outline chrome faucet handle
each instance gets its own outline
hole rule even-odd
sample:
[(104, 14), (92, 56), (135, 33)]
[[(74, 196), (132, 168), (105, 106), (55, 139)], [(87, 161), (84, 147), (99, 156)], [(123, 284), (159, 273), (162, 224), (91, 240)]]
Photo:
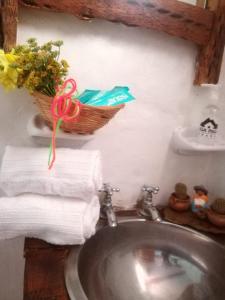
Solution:
[(158, 194), (159, 190), (159, 187), (152, 186), (148, 185), (144, 185), (142, 188), (142, 192), (146, 193), (145, 194), (143, 197), (143, 202), (144, 200), (143, 204), (146, 206), (153, 205), (152, 203), (153, 199), (153, 195)]
[(158, 193), (160, 189), (159, 187), (149, 186), (150, 185), (145, 185), (142, 187), (142, 191), (145, 192), (146, 192), (150, 194), (158, 194)]
[(159, 222), (163, 221), (162, 220), (160, 215), (156, 207), (153, 203), (153, 196), (154, 194), (158, 194), (159, 190), (160, 190), (159, 187), (144, 185), (142, 188), (142, 192), (146, 192), (145, 193), (143, 196), (143, 198), (142, 207), (139, 212), (142, 216), (149, 218), (154, 221)]
[(121, 190), (118, 188), (112, 188), (110, 184), (108, 183), (104, 183), (103, 186), (99, 191), (99, 192), (103, 192), (106, 193), (106, 196), (112, 196), (113, 194), (113, 192), (118, 192)]
[(98, 191), (100, 192), (104, 192), (105, 193), (101, 206), (101, 217), (108, 220), (108, 223), (110, 227), (114, 227), (117, 226), (117, 219), (113, 208), (112, 201), (112, 197), (114, 192), (118, 192), (121, 190), (118, 188), (112, 188), (109, 183), (104, 183), (102, 188)]

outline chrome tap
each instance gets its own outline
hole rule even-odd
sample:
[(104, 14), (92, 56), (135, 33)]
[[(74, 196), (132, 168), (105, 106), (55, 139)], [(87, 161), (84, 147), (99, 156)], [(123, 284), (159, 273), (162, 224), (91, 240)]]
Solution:
[(103, 218), (107, 218), (109, 226), (112, 227), (116, 227), (117, 225), (117, 219), (114, 210), (113, 211), (112, 198), (113, 192), (118, 192), (121, 190), (117, 188), (112, 188), (109, 183), (105, 183), (104, 185), (103, 183), (103, 188), (99, 190), (99, 192), (103, 192), (105, 193), (101, 206), (101, 217)]
[(142, 187), (142, 191), (144, 194), (142, 201), (142, 207), (139, 212), (140, 212), (141, 215), (149, 218), (154, 221), (159, 222), (163, 221), (162, 220), (158, 211), (153, 203), (153, 195), (158, 193), (159, 191), (159, 187), (156, 187), (145, 185)]

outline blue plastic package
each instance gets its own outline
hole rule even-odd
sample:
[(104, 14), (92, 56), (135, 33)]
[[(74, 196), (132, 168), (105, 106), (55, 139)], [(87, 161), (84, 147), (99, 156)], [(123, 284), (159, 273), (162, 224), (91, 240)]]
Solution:
[[(127, 86), (116, 86), (111, 90), (107, 91), (101, 90), (88, 90), (90, 89), (85, 90), (82, 94), (78, 95), (77, 92), (72, 95), (72, 99), (79, 99), (81, 103), (88, 105), (97, 106), (113, 106), (125, 103), (134, 100), (135, 98), (130, 94), (129, 89)], [(67, 89), (69, 90), (70, 87), (68, 85)]]
[(116, 87), (109, 91), (102, 91), (97, 94), (88, 101), (86, 103), (87, 105), (100, 106), (113, 106), (121, 104), (134, 100), (134, 98), (129, 92), (129, 88), (127, 87)]
[(110, 92), (108, 91), (99, 91), (99, 93), (98, 93), (89, 99), (90, 100), (86, 102), (86, 104), (91, 105), (93, 105), (91, 104), (97, 101), (108, 94)]
[(85, 90), (82, 94), (77, 97), (82, 103), (86, 103), (93, 97), (97, 95), (100, 91), (101, 90)]

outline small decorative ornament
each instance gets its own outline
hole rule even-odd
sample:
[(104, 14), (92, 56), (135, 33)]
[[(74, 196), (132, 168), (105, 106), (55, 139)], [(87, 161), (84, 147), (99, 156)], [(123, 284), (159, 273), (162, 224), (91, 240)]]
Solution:
[(207, 213), (208, 218), (210, 222), (214, 225), (218, 227), (225, 227), (225, 199), (223, 198), (219, 198), (215, 199)]
[(215, 199), (212, 205), (211, 206), (211, 207), (216, 213), (225, 215), (225, 199), (223, 198), (218, 198), (216, 199)]
[(175, 192), (171, 194), (170, 198), (169, 199), (169, 206), (174, 210), (179, 212), (186, 211), (189, 209), (190, 205), (190, 197), (187, 193), (187, 186), (183, 183), (177, 183), (175, 186)]
[(56, 156), (56, 135), (63, 120), (65, 122), (76, 121), (80, 113), (81, 105), (80, 101), (77, 99), (72, 99), (77, 91), (77, 86), (76, 82), (72, 79), (68, 79), (62, 85), (57, 88), (57, 93), (52, 102), (51, 111), (53, 119), (53, 125), (52, 140), (50, 145), (49, 154), (49, 161), (48, 159), (49, 170), (52, 169)]
[(206, 216), (206, 209), (208, 209), (208, 190), (202, 185), (198, 185), (200, 186), (194, 186), (195, 193), (193, 197), (192, 204), (192, 211), (200, 218), (205, 218)]

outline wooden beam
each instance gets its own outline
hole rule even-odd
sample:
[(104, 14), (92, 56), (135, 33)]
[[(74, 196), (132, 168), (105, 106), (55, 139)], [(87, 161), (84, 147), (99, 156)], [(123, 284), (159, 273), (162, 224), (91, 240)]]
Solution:
[(3, 24), (2, 19), (2, 2), (0, 2), (0, 48), (3, 48), (4, 40), (3, 29), (2, 22)]
[(208, 44), (205, 46), (201, 47), (199, 53), (197, 61), (197, 67), (196, 76), (194, 81), (195, 85), (200, 85), (203, 83), (218, 84), (221, 67), (225, 43), (225, 0), (219, 0), (219, 3), (215, 15), (213, 26)]
[(64, 274), (65, 262), (69, 253), (72, 248), (71, 246), (54, 246), (37, 239), (32, 239), (26, 238), (25, 241), (24, 251), (24, 255), (26, 260), (25, 264), (24, 283), (24, 300), (69, 300), (69, 298), (65, 284)]
[(4, 48), (5, 51), (10, 51), (12, 47), (14, 47), (16, 43), (17, 33), (17, 28), (18, 8), (18, 0), (1, 0), (1, 44), (0, 46)]
[(58, 1), (54, 0), (19, 0), (19, 4), (29, 7), (45, 9), (69, 13), (82, 18), (97, 18), (104, 19), (115, 22), (120, 22), (130, 26), (138, 26), (155, 29), (176, 36), (192, 41), (199, 45), (206, 45), (208, 42), (213, 22), (213, 18), (214, 14), (212, 12), (199, 7), (180, 2), (176, 0), (115, 0), (111, 1), (107, 0), (81, 0), (77, 1), (73, 0)]

